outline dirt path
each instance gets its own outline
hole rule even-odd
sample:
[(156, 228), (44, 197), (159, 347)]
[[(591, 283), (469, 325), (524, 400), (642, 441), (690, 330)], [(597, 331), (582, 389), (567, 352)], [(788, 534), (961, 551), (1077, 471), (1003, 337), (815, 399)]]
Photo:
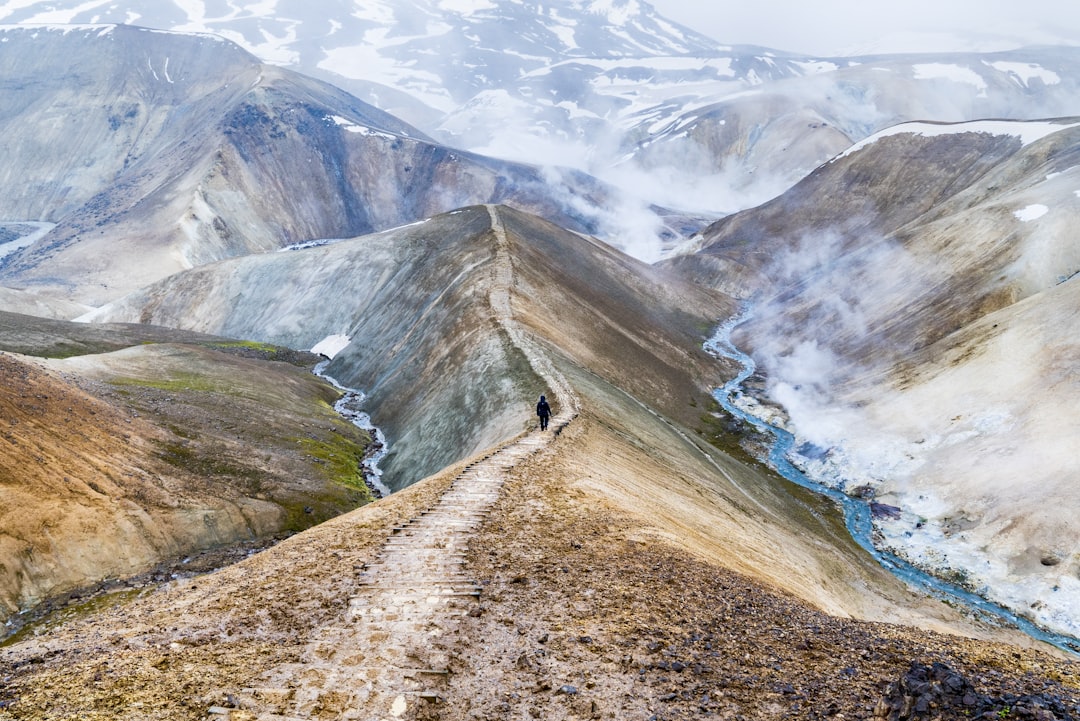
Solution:
[(245, 689), (244, 705), (265, 721), (323, 718), (348, 719), (398, 719), (426, 700), (437, 700), (454, 665), (460, 619), (478, 611), (482, 589), (465, 571), (464, 560), (469, 541), (497, 500), (508, 472), (544, 448), (575, 417), (579, 403), (570, 386), (514, 322), (511, 295), (514, 277), (507, 236), (495, 208), (489, 206), (496, 249), (489, 299), (494, 317), (560, 403), (547, 431), (523, 434), (467, 467), (433, 506), (405, 524), (395, 527), (373, 563), (360, 569), (361, 592), (353, 596), (335, 624), (322, 626), (313, 633), (298, 662), (284, 664), (266, 671), (257, 687)]

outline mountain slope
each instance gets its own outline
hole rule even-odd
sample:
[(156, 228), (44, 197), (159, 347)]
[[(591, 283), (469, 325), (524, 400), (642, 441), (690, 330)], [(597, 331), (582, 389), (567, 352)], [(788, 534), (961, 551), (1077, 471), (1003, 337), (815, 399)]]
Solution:
[(206, 549), (260, 541), (310, 526), (371, 499), (356, 468), (371, 438), (338, 417), (329, 406), (339, 393), (301, 367), (268, 359), (298, 359), (301, 354), (162, 329), (104, 326), (96, 328), (0, 312), (0, 371), (4, 379), (0, 402), (5, 421), (0, 458), (0, 615), (4, 620), (43, 601), (109, 579), (132, 576)]
[[(537, 169), (461, 153), (433, 143), (406, 125), (336, 89), (286, 71), (264, 66), (229, 44), (207, 37), (171, 34), (122, 26), (85, 28), (7, 28), (0, 49), (0, 73), (12, 99), (2, 118), (4, 152), (13, 160), (1, 179), (0, 217), (12, 220), (39, 219), (57, 223), (44, 237), (3, 257), (0, 282), (13, 287), (30, 288), (96, 305), (179, 270), (210, 261), (318, 238), (346, 237), (411, 222), (471, 202), (501, 200), (540, 212), (572, 228), (584, 228), (573, 205), (586, 206), (604, 196), (604, 190), (582, 175), (565, 174), (554, 188)], [(583, 203), (576, 193), (597, 194)]]
[[(881, 686), (915, 658), (941, 659), (995, 675), (982, 689), (1034, 689), (1070, 699), (1068, 670), (1042, 654), (838, 618), (851, 615), (1024, 643), (1017, 635), (964, 618), (948, 605), (916, 595), (852, 543), (831, 505), (780, 481), (763, 467), (730, 457), (700, 440), (696, 429), (709, 421), (705, 401), (722, 368), (701, 350), (701, 337), (734, 303), (527, 214), (496, 206), (464, 208), (415, 226), (304, 250), (234, 259), (180, 273), (102, 310), (102, 317), (140, 316), (179, 325), (252, 330), (303, 345), (331, 333), (351, 337), (328, 370), (369, 390), (374, 419), (388, 424), (396, 473), (409, 487), (214, 574), (145, 588), (137, 594), (93, 600), (83, 620), (52, 619), (28, 629), (4, 648), (5, 712), (17, 719), (60, 713), (133, 712), (164, 719), (225, 710), (236, 716), (367, 712), (372, 698), (423, 714), (414, 692), (398, 700), (382, 686), (390, 657), (412, 691), (439, 686), (447, 718), (508, 708), (555, 708), (580, 716), (604, 707), (623, 716), (661, 703), (681, 713), (820, 702), (844, 713), (876, 703)], [(461, 479), (505, 488), (480, 519), (453, 513)], [(538, 433), (530, 418), (536, 393), (551, 389), (558, 412), (573, 420), (557, 432)], [(447, 553), (456, 556), (476, 585), (425, 585)], [(413, 564), (422, 572), (403, 586), (384, 587), (388, 567)], [(496, 449), (526, 444), (538, 450), (509, 463)], [(444, 535), (421, 536), (421, 520), (435, 516)], [(504, 682), (520, 684), (525, 694), (507, 697)], [(1048, 672), (1066, 680), (1066, 686), (1043, 685)], [(40, 663), (26, 663), (47, 647), (53, 651)], [(424, 480), (414, 475), (453, 460)], [(414, 629), (401, 619), (427, 619)]]
[(1071, 333), (1080, 256), (1071, 238), (1080, 196), (1080, 127), (1075, 120), (1040, 123), (907, 124), (879, 133), (818, 170), (791, 191), (765, 206), (723, 220), (705, 232), (700, 254), (671, 262), (696, 278), (730, 287), (727, 268), (740, 273), (754, 310), (736, 336), (761, 362), (768, 400), (781, 405), (799, 436), (808, 443), (806, 463), (817, 472), (905, 510), (897, 520), (878, 523), (888, 542), (915, 559), (1053, 627), (1075, 632), (1079, 598), (1071, 512), (1074, 503), (1072, 446), (1078, 430), (1067, 409), (1078, 401), (1068, 372), (1080, 350)]
[[(1036, 651), (845, 618), (865, 617), (1023, 643), (1015, 634), (968, 618), (935, 599), (917, 596), (850, 541), (832, 505), (779, 481), (773, 473), (704, 445), (692, 428), (721, 369), (700, 351), (700, 337), (733, 303), (518, 211), (491, 206), (468, 208), (411, 228), (302, 251), (236, 259), (182, 273), (123, 301), (110, 312), (177, 313), (194, 323), (265, 325), (277, 335), (318, 336), (332, 317), (355, 324), (357, 331), (330, 368), (340, 375), (363, 370), (380, 389), (419, 390), (380, 401), (387, 415), (451, 415), (449, 422), (407, 441), (416, 460), (463, 424), (487, 423), (499, 441), (392, 495), (213, 574), (98, 599), (76, 609), (82, 618), (45, 620), (11, 641), (0, 658), (2, 713), (16, 719), (78, 713), (169, 719), (212, 714), (238, 718), (409, 715), (454, 719), (507, 714), (629, 717), (662, 710), (675, 719), (710, 713), (852, 716), (890, 709), (882, 693), (918, 663), (941, 661), (960, 669), (949, 688), (978, 691), (966, 708), (1018, 714), (1036, 705), (1066, 712), (1076, 704), (1075, 667)], [(561, 423), (545, 433), (525, 427), (537, 389), (553, 388)], [(212, 297), (240, 281), (256, 299), (222, 308)], [(430, 390), (450, 389), (487, 405), (462, 408), (441, 406)], [(370, 301), (402, 295), (394, 313)], [(903, 707), (906, 691), (900, 686), (887, 700)], [(457, 435), (450, 451), (460, 453), (471, 440)], [(312, 291), (277, 295), (287, 285)], [(438, 316), (445, 305), (457, 322)], [(482, 509), (465, 497), (487, 498)]]
[[(317, 248), (231, 260), (179, 274), (100, 310), (98, 320), (146, 319), (164, 325), (219, 331), (305, 347), (333, 334), (350, 340), (327, 367), (331, 375), (368, 393), (366, 407), (387, 437), (391, 449), (383, 479), (398, 489), (530, 428), (536, 396), (550, 390), (522, 347), (564, 376), (580, 400), (581, 423), (590, 428), (576, 473), (606, 501), (634, 513), (647, 512), (664, 530), (722, 563), (786, 589), (832, 612), (919, 621), (936, 627), (951, 624), (939, 603), (918, 601), (854, 546), (829, 505), (719, 452), (707, 452), (696, 438), (717, 422), (708, 412), (710, 390), (718, 384), (723, 369), (702, 350), (701, 341), (716, 321), (735, 310), (731, 301), (633, 260), (599, 242), (563, 231), (539, 219), (505, 207), (470, 207), (415, 226)], [(508, 334), (502, 320), (508, 311), (517, 330)], [(565, 399), (552, 392), (559, 410)], [(914, 608), (901, 611), (895, 599)], [(638, 469), (622, 478), (623, 467)]]
[[(709, 319), (699, 314), (723, 301), (687, 286), (677, 291), (667, 286), (673, 281), (599, 243), (507, 208), (473, 207), (385, 233), (293, 252), (261, 255), (203, 267), (170, 278), (101, 309), (93, 319), (137, 321), (256, 339), (299, 348), (311, 348), (328, 336), (343, 335), (352, 340), (333, 360), (327, 371), (344, 384), (364, 388), (372, 412), (392, 440), (386, 467), (390, 485), (401, 486), (491, 444), (528, 418), (528, 398), (539, 394), (533, 373), (492, 324), (488, 296), (499, 251), (492, 236), (492, 217), (504, 218), (511, 262), (518, 272), (512, 303), (528, 303), (540, 337), (581, 359), (608, 365), (634, 363), (640, 382), (678, 370), (659, 353), (691, 354), (698, 376), (704, 357), (689, 339)], [(589, 332), (563, 338), (557, 330), (569, 317)], [(609, 357), (615, 344), (627, 348), (621, 362)], [(456, 383), (439, 377), (443, 367), (454, 368)], [(698, 312), (681, 311), (683, 299), (693, 299)]]

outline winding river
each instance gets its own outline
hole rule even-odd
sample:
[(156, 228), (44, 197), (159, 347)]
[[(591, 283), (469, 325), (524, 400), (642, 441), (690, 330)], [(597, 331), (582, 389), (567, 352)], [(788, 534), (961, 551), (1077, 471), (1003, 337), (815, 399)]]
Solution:
[(731, 415), (751, 425), (773, 438), (766, 462), (785, 479), (829, 498), (841, 506), (846, 527), (854, 540), (884, 567), (912, 587), (954, 605), (968, 608), (977, 616), (992, 623), (1015, 627), (1033, 637), (1073, 654), (1080, 654), (1080, 639), (1048, 631), (1005, 608), (960, 587), (935, 577), (893, 554), (876, 548), (872, 541), (873, 524), (870, 505), (867, 501), (852, 497), (840, 491), (812, 480), (788, 459), (796, 439), (790, 432), (772, 425), (742, 409), (733, 401), (741, 392), (741, 384), (755, 372), (756, 364), (751, 357), (734, 346), (731, 341), (732, 331), (747, 317), (745, 312), (733, 317), (720, 326), (704, 347), (717, 356), (735, 361), (743, 367), (740, 373), (714, 392), (715, 399)]

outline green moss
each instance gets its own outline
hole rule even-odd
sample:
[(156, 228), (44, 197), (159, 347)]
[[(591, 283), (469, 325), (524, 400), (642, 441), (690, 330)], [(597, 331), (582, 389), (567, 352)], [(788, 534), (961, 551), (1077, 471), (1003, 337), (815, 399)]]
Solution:
[(228, 341), (205, 343), (206, 347), (225, 350), (232, 349), (247, 349), (265, 352), (275, 352), (281, 349), (277, 346), (261, 342), (246, 340), (232, 340)]
[(366, 451), (366, 445), (361, 445), (335, 431), (328, 434), (323, 438), (301, 438), (297, 440), (302, 449), (323, 471), (326, 478), (332, 482), (340, 483), (351, 488), (370, 493), (364, 479), (362, 460)]
[(696, 430), (708, 442), (728, 455), (737, 459), (755, 464), (760, 463), (744, 446), (751, 444), (757, 445), (764, 442), (768, 439), (754, 426), (732, 415), (722, 408), (714, 398), (709, 397), (705, 406), (706, 412), (699, 417), (699, 425)]
[(163, 378), (149, 379), (130, 377), (113, 378), (109, 383), (118, 388), (129, 387), (145, 387), (170, 392), (200, 391), (207, 392), (229, 393), (229, 389), (218, 385), (206, 376), (192, 373), (174, 373), (170, 378)]
[(118, 591), (114, 591), (97, 594), (84, 601), (65, 606), (42, 616), (26, 624), (13, 634), (0, 641), (0, 648), (16, 644), (37, 635), (62, 626), (70, 622), (108, 610), (133, 600), (142, 593), (142, 589), (126, 589)]
[(300, 367), (309, 368), (313, 366), (320, 360), (319, 356), (308, 352), (256, 341), (246, 340), (223, 340), (201, 343), (203, 347), (231, 355), (260, 360), (286, 363)]
[(201, 455), (190, 445), (180, 442), (169, 442), (155, 441), (159, 448), (158, 457), (175, 467), (200, 476), (227, 476), (249, 480), (257, 486), (263, 475), (258, 469), (230, 462), (219, 455)]

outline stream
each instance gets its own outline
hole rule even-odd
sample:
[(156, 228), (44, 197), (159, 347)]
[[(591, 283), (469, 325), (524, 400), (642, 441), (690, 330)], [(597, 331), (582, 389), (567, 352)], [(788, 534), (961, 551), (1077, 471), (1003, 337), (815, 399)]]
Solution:
[(372, 436), (374, 451), (367, 453), (361, 463), (366, 481), (380, 497), (388, 497), (392, 492), (381, 480), (382, 472), (378, 464), (388, 454), (388, 444), (381, 430), (374, 426), (369, 415), (361, 408), (366, 395), (361, 391), (343, 386), (337, 380), (325, 373), (326, 366), (331, 362), (327, 360), (320, 363), (314, 368), (313, 373), (343, 392), (343, 396), (335, 403), (334, 408), (339, 414), (361, 429), (369, 432)]
[(852, 497), (838, 490), (812, 480), (788, 460), (796, 439), (790, 432), (766, 422), (739, 407), (734, 400), (743, 393), (740, 385), (756, 371), (756, 363), (749, 355), (736, 348), (731, 341), (731, 333), (748, 315), (744, 312), (734, 316), (720, 326), (710, 340), (705, 343), (705, 348), (717, 356), (735, 361), (742, 366), (742, 370), (713, 394), (718, 403), (732, 416), (752, 425), (772, 438), (766, 463), (788, 481), (827, 497), (842, 507), (845, 525), (852, 538), (883, 567), (912, 587), (957, 607), (970, 609), (977, 617), (995, 624), (1014, 627), (1041, 641), (1073, 654), (1080, 654), (1080, 639), (1048, 631), (1006, 608), (953, 584), (933, 576), (892, 553), (878, 549), (872, 542), (873, 523), (870, 502)]

